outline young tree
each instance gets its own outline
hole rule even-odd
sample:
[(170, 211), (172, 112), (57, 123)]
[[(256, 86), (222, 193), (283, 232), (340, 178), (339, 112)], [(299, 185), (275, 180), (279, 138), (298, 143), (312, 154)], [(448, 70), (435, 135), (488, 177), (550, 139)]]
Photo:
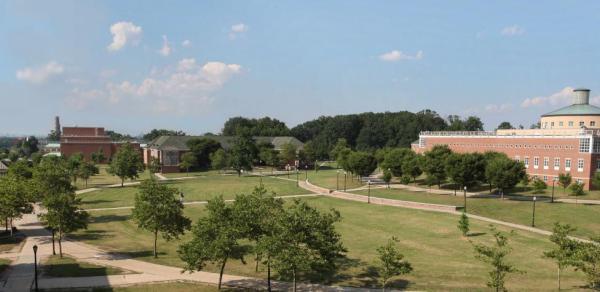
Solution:
[(340, 220), (340, 213), (332, 209), (329, 213), (323, 213), (299, 200), (295, 200), (293, 204), (286, 209), (277, 220), (277, 231), (271, 241), (273, 251), (271, 255), (272, 265), (282, 277), (291, 279), (293, 283), (293, 291), (296, 291), (296, 282), (299, 272), (316, 272), (321, 275), (333, 273), (337, 268), (336, 262), (346, 251), (342, 244), (340, 235), (335, 229), (334, 224)]
[(463, 236), (467, 237), (470, 229), (469, 226), (469, 219), (467, 215), (463, 212), (459, 220), (458, 224), (458, 228), (461, 232)]
[(0, 177), (0, 218), (4, 218), (7, 228), (10, 228), (10, 236), (13, 237), (13, 220), (20, 218), (23, 214), (30, 213), (33, 209), (31, 202), (30, 187), (28, 181), (24, 178), (9, 173), (8, 175)]
[(553, 228), (553, 233), (550, 237), (550, 241), (555, 244), (555, 248), (549, 251), (544, 252), (544, 256), (555, 260), (557, 265), (557, 274), (558, 290), (561, 290), (561, 271), (568, 266), (574, 266), (575, 262), (575, 257), (577, 253), (578, 242), (568, 237), (576, 229), (567, 224), (563, 225), (557, 222)]
[(190, 229), (191, 221), (183, 215), (183, 204), (176, 196), (179, 190), (158, 183), (155, 179), (147, 179), (142, 182), (139, 188), (139, 192), (135, 197), (135, 204), (132, 212), (132, 216), (139, 228), (147, 230), (153, 233), (154, 237), (154, 242), (153, 255), (157, 259), (157, 244), (158, 234), (160, 233), (164, 239), (168, 241), (174, 238), (176, 239), (186, 231)]
[(91, 153), (91, 159), (95, 164), (99, 164), (104, 162), (106, 159), (102, 148), (99, 148), (97, 152), (95, 152)]
[(572, 177), (571, 177), (570, 173), (560, 173), (558, 179), (559, 185), (563, 187), (563, 193), (567, 192), (566, 191), (566, 188), (570, 186), (572, 181)]
[(491, 230), (493, 232), (495, 240), (495, 245), (491, 246), (487, 246), (482, 244), (475, 244), (474, 248), (476, 252), (476, 257), (482, 261), (491, 265), (493, 269), (489, 272), (489, 276), (487, 286), (495, 289), (496, 292), (501, 291), (506, 291), (505, 284), (506, 278), (510, 273), (521, 272), (507, 261), (506, 257), (510, 254), (511, 249), (508, 244), (508, 240), (507, 236), (492, 227)]
[(455, 196), (457, 187), (461, 188), (465, 186), (469, 188), (477, 184), (477, 183), (485, 173), (485, 160), (481, 154), (473, 153), (462, 154), (452, 153), (447, 158), (445, 169), (447, 176), (455, 185)]
[(576, 267), (578, 269), (585, 273), (588, 279), (588, 284), (589, 288), (599, 290), (600, 288), (600, 236), (596, 236), (591, 238), (591, 242), (578, 243), (578, 246), (575, 257), (576, 260), (574, 264)]
[(189, 153), (192, 153), (193, 156), (195, 156), (195, 161), (191, 167), (202, 169), (210, 168), (210, 155), (216, 151), (222, 148), (220, 143), (213, 139), (207, 138), (194, 138), (187, 141), (186, 144), (190, 150)]
[(89, 178), (94, 175), (99, 173), (99, 170), (97, 166), (93, 163), (89, 161), (83, 161), (79, 167), (77, 176), (84, 180), (85, 182), (85, 186), (87, 189)]
[(422, 166), (423, 170), (430, 179), (436, 184), (440, 187), (442, 182), (446, 179), (446, 170), (445, 172), (446, 161), (448, 157), (452, 152), (447, 145), (436, 145), (429, 151), (425, 152)]
[(410, 263), (404, 260), (404, 255), (400, 253), (400, 252), (396, 244), (400, 241), (395, 237), (390, 238), (386, 244), (377, 248), (378, 258), (379, 264), (377, 268), (378, 269), (378, 273), (381, 278), (382, 286), (382, 290), (384, 291), (389, 281), (392, 277), (410, 273), (412, 271), (412, 267)]
[(516, 129), (509, 123), (511, 122), (503, 121), (505, 122), (501, 122), (497, 128), (498, 129)]
[(520, 162), (515, 161), (506, 157), (498, 157), (495, 159), (493, 159), (487, 164), (485, 172), (487, 178), (490, 183), (498, 188), (503, 199), (504, 197), (504, 191), (512, 188), (521, 180), (525, 174), (525, 170), (524, 165)]
[(189, 174), (189, 169), (197, 164), (196, 156), (194, 153), (190, 152), (186, 152), (181, 156), (180, 167), (180, 168), (185, 169), (187, 174)]
[(422, 174), (421, 164), (421, 156), (414, 154), (413, 155), (409, 155), (405, 157), (403, 162), (402, 165), (402, 171), (404, 175), (410, 176), (415, 184), (416, 184), (416, 178), (420, 175)]
[(297, 156), (297, 151), (296, 147), (292, 144), (291, 143), (287, 143), (282, 146), (281, 152), (279, 154), (279, 158), (282, 162), (292, 164), (296, 160)]
[(133, 179), (138, 178), (140, 171), (143, 170), (143, 165), (139, 151), (135, 150), (130, 143), (124, 143), (113, 157), (110, 165), (108, 171), (110, 174), (118, 176), (121, 180), (121, 186), (123, 186), (125, 179)]
[(584, 186), (585, 185), (584, 183), (574, 182), (569, 186), (570, 194), (570, 195), (575, 196), (576, 202), (577, 204), (577, 198), (580, 196), (585, 195)]
[(385, 169), (389, 169), (393, 175), (393, 176), (400, 177), (404, 174), (403, 169), (403, 163), (407, 160), (411, 160), (406, 157), (411, 158), (416, 155), (411, 149), (405, 148), (395, 148), (388, 151), (384, 154), (383, 162), (381, 162), (381, 167)]
[(383, 171), (383, 175), (382, 178), (387, 185), (388, 189), (390, 187), (390, 183), (392, 179), (392, 176), (391, 171), (390, 171), (386, 169)]
[(232, 168), (237, 171), (239, 177), (241, 174), (242, 170), (248, 171), (252, 169), (252, 162), (257, 154), (257, 150), (256, 146), (252, 137), (246, 134), (243, 134), (236, 137), (230, 150), (230, 155), (229, 160)]
[(73, 183), (76, 183), (81, 165), (84, 161), (84, 158), (82, 153), (79, 152), (72, 155), (67, 158), (67, 164), (69, 172), (70, 172)]
[(542, 180), (538, 178), (534, 178), (532, 183), (534, 192), (537, 194), (543, 194), (547, 188), (547, 184)]
[(218, 170), (219, 172), (225, 169), (228, 165), (228, 158), (227, 153), (226, 151), (222, 149), (218, 149), (218, 150), (211, 154), (210, 159), (212, 168)]
[(74, 191), (66, 193), (60, 193), (52, 194), (44, 198), (43, 203), (47, 210), (47, 212), (41, 216), (48, 226), (57, 232), (58, 238), (59, 252), (61, 259), (63, 255), (62, 248), (62, 241), (64, 235), (78, 230), (87, 228), (87, 224), (89, 215), (85, 210), (78, 208), (81, 203), (81, 199), (76, 197)]
[(221, 289), (222, 277), (227, 262), (230, 258), (239, 259), (244, 262), (243, 256), (247, 253), (247, 248), (240, 243), (243, 238), (243, 234), (239, 228), (239, 222), (237, 222), (231, 206), (226, 205), (222, 197), (220, 196), (209, 200), (206, 209), (207, 215), (199, 219), (192, 229), (192, 240), (179, 246), (178, 254), (185, 264), (184, 270), (189, 271), (202, 270), (208, 262), (214, 263), (218, 263), (220, 267), (218, 288)]
[(350, 171), (360, 176), (369, 176), (377, 167), (377, 163), (373, 155), (369, 153), (357, 151), (350, 154), (347, 159), (347, 165)]

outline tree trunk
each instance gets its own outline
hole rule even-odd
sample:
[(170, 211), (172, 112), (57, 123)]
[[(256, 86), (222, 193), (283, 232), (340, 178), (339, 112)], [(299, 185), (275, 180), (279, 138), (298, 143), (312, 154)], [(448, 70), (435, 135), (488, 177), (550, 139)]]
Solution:
[(155, 230), (154, 235), (154, 248), (153, 250), (154, 258), (157, 258), (157, 240), (158, 230)]
[(218, 290), (221, 290), (222, 280), (223, 275), (225, 266), (227, 261), (227, 257), (226, 256), (223, 260), (220, 270), (218, 286)]
[(293, 276), (293, 292), (296, 292), (297, 291), (296, 278), (296, 272), (294, 268), (292, 272)]
[(558, 290), (561, 290), (561, 280), (560, 275), (561, 269), (559, 265), (558, 270)]
[(60, 258), (63, 258), (62, 247), (62, 233), (59, 228), (58, 242), (59, 248), (59, 252)]
[(259, 260), (259, 254), (257, 253), (255, 257), (255, 272), (258, 272)]
[(87, 189), (88, 185), (88, 179), (86, 179), (85, 182), (85, 186)]
[(271, 292), (271, 279), (270, 262), (270, 255), (267, 260), (267, 278), (268, 288), (268, 292)]
[(5, 231), (8, 232), (8, 218), (5, 218)]
[(121, 187), (125, 186), (124, 185), (124, 180), (126, 179), (122, 178), (121, 179)]
[(13, 220), (14, 219), (10, 218), (10, 227), (9, 225), (10, 229), (10, 236), (13, 237)]
[(56, 255), (55, 246), (55, 231), (52, 227), (52, 251), (53, 255)]

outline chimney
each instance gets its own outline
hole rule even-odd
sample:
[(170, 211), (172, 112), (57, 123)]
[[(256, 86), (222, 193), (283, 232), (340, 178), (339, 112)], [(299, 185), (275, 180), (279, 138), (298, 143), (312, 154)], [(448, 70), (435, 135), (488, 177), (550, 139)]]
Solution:
[(61, 130), (59, 116), (55, 116), (55, 132), (58, 138), (60, 139), (61, 134)]
[(580, 88), (572, 90), (574, 93), (573, 104), (577, 104), (582, 105), (589, 104), (589, 96), (590, 90), (588, 89)]

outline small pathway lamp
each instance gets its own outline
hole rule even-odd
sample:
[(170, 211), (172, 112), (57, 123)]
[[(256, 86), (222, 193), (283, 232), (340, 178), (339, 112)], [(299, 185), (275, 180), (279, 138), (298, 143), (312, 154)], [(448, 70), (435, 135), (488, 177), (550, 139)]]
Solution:
[(367, 184), (368, 186), (368, 204), (370, 204), (370, 194), (371, 186), (370, 188), (371, 184), (371, 180), (368, 180)]
[(464, 206), (463, 210), (465, 214), (467, 211), (467, 186), (464, 186), (463, 190), (464, 192)]
[(346, 190), (347, 174), (346, 170), (345, 172), (344, 170), (344, 193)]
[(339, 178), (340, 170), (337, 170), (336, 179), (336, 190), (339, 190)]
[(306, 164), (305, 167), (305, 180), (308, 180), (308, 164)]
[(34, 258), (34, 276), (35, 290), (36, 292), (39, 291), (38, 285), (38, 281), (37, 264), (37, 256), (38, 246), (36, 245), (33, 246)]
[(300, 170), (296, 169), (296, 183), (299, 188), (299, 171)]
[(552, 179), (552, 190), (551, 203), (554, 203), (554, 196), (555, 188), (555, 184), (557, 180), (557, 177), (554, 177), (553, 181)]

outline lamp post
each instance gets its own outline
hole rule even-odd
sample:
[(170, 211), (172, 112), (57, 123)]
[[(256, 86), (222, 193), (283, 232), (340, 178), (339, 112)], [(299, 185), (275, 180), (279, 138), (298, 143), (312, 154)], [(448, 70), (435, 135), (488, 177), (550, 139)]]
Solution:
[(339, 175), (340, 171), (338, 170), (337, 169), (336, 180), (336, 190), (339, 190)]
[(318, 165), (318, 160), (315, 160), (315, 173), (319, 172), (318, 171), (319, 166)]
[(297, 187), (299, 187), (299, 172), (297, 168), (296, 170), (296, 179)]
[(532, 218), (532, 222), (531, 226), (534, 227), (535, 227), (535, 207), (537, 198), (535, 195), (533, 198), (533, 209)]
[(552, 190), (551, 203), (554, 203), (554, 196), (555, 186), (556, 178), (555, 176), (552, 182)]
[(370, 204), (370, 190), (371, 180), (368, 180), (367, 185), (368, 183), (368, 204)]
[(347, 173), (348, 172), (344, 171), (344, 192), (346, 191), (346, 187)]
[[(387, 170), (389, 174), (390, 172), (390, 177), (394, 177), (392, 176), (391, 175), (391, 168), (388, 168)], [(391, 183), (387, 182), (387, 188), (390, 189), (390, 184)]]
[(464, 206), (463, 210), (465, 214), (467, 211), (467, 188), (465, 185), (463, 189), (464, 191)]
[(308, 166), (306, 163), (305, 168), (305, 180), (308, 180)]
[(37, 265), (37, 254), (38, 246), (36, 245), (33, 246), (34, 258), (34, 276), (35, 290), (36, 292), (39, 291), (38, 288), (38, 282)]
[(289, 180), (290, 174), (289, 175), (290, 170), (290, 166), (288, 163), (286, 166), (287, 176)]

